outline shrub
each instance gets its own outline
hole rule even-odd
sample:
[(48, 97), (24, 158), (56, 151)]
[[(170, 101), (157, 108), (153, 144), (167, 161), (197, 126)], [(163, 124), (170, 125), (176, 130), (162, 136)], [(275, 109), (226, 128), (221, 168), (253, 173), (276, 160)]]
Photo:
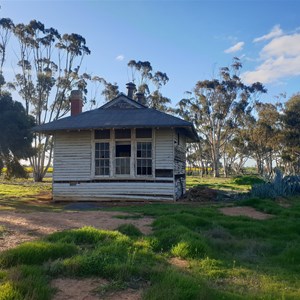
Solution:
[(281, 170), (277, 168), (275, 171), (275, 175), (272, 181), (264, 184), (254, 185), (252, 188), (250, 193), (252, 197), (265, 198), (274, 198), (278, 196), (282, 196), (284, 197), (300, 193), (300, 176), (293, 175), (283, 176)]

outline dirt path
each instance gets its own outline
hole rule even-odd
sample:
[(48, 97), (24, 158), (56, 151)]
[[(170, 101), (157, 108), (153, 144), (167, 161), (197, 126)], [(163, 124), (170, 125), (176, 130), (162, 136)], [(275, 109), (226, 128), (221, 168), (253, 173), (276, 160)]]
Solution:
[(122, 224), (132, 224), (141, 230), (145, 234), (151, 233), (151, 226), (153, 219), (148, 217), (137, 219), (120, 219), (114, 217), (122, 215), (128, 216), (128, 214), (120, 212), (92, 211), (58, 212), (37, 212), (23, 213), (7, 211), (0, 211), (0, 226), (3, 225), (6, 231), (2, 237), (0, 235), (0, 251), (12, 248), (21, 243), (39, 238), (40, 237), (54, 232), (67, 229), (80, 228), (84, 226), (92, 226), (100, 229), (113, 230)]
[(265, 220), (270, 218), (274, 216), (273, 215), (264, 213), (256, 210), (254, 208), (245, 206), (243, 207), (226, 207), (218, 209), (225, 215), (232, 216), (246, 216), (254, 219), (261, 220)]

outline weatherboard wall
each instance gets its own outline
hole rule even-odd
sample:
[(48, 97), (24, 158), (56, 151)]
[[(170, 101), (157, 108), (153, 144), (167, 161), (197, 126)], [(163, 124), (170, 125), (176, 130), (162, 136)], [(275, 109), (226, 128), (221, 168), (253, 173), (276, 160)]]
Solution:
[(54, 135), (54, 153), (53, 168), (54, 166), (53, 175), (53, 181), (70, 181), (91, 180), (91, 131), (77, 131), (75, 132), (59, 132)]
[[(54, 151), (53, 194), (53, 201), (86, 201), (117, 200), (175, 200), (175, 191), (174, 176), (142, 178), (120, 178), (115, 177), (103, 178), (93, 176), (93, 131), (77, 131), (75, 132), (59, 132), (54, 135), (54, 140), (55, 144)], [(155, 170), (169, 170), (174, 175), (174, 129), (154, 129), (153, 142), (153, 174), (155, 174)]]

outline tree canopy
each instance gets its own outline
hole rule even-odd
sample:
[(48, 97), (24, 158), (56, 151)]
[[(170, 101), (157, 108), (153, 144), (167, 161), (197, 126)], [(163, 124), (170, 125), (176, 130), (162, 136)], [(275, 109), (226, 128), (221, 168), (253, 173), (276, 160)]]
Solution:
[(8, 93), (0, 94), (0, 174), (2, 169), (5, 165), (7, 168), (7, 176), (9, 177), (13, 176), (22, 177), (26, 176), (26, 174), (19, 162), (20, 159), (26, 159), (30, 157), (35, 153), (31, 145), (33, 139), (33, 135), (31, 129), (34, 124), (34, 119), (26, 114), (26, 112), (23, 106), (20, 102), (14, 101)]
[(209, 80), (198, 81), (194, 89), (193, 94), (189, 93), (190, 97), (183, 99), (179, 102), (179, 108), (177, 112), (186, 119), (194, 123), (199, 133), (208, 145), (210, 150), (214, 176), (218, 178), (220, 165), (219, 161), (221, 157), (221, 148), (224, 153), (229, 141), (233, 136), (236, 131), (248, 117), (253, 109), (254, 101), (253, 97), (258, 93), (265, 93), (266, 91), (262, 84), (256, 83), (249, 86), (243, 83), (241, 79), (237, 74), (242, 66), (238, 58), (235, 58), (230, 68), (224, 67), (220, 69), (220, 78)]

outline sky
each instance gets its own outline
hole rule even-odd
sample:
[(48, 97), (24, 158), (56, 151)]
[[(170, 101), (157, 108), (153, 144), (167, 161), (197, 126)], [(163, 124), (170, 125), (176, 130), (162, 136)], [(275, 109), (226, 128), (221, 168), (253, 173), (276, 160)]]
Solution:
[[(239, 57), (243, 65), (241, 76), (246, 84), (261, 81), (269, 92), (261, 97), (262, 101), (273, 102), (279, 94), (286, 93), (287, 99), (300, 90), (300, 1), (252, 0), (227, 0), (219, 1), (191, 0), (131, 1), (72, 0), (64, 1), (18, 1), (1, 1), (0, 17), (7, 17), (12, 19), (14, 23), (27, 23), (33, 19), (39, 20), (48, 27), (54, 27), (61, 33), (78, 33), (86, 39), (91, 55), (85, 57), (81, 70), (90, 74), (105, 78), (107, 81), (118, 84), (122, 92), (126, 93), (125, 84), (132, 79), (127, 64), (130, 60), (150, 61), (154, 70), (165, 72), (169, 78), (169, 82), (162, 89), (163, 95), (171, 99), (173, 107), (185, 96), (185, 92), (193, 89), (197, 81), (217, 77), (219, 68), (231, 65), (233, 57)], [(7, 58), (7, 71), (13, 64), (13, 58)], [(11, 54), (15, 49), (9, 49)]]

